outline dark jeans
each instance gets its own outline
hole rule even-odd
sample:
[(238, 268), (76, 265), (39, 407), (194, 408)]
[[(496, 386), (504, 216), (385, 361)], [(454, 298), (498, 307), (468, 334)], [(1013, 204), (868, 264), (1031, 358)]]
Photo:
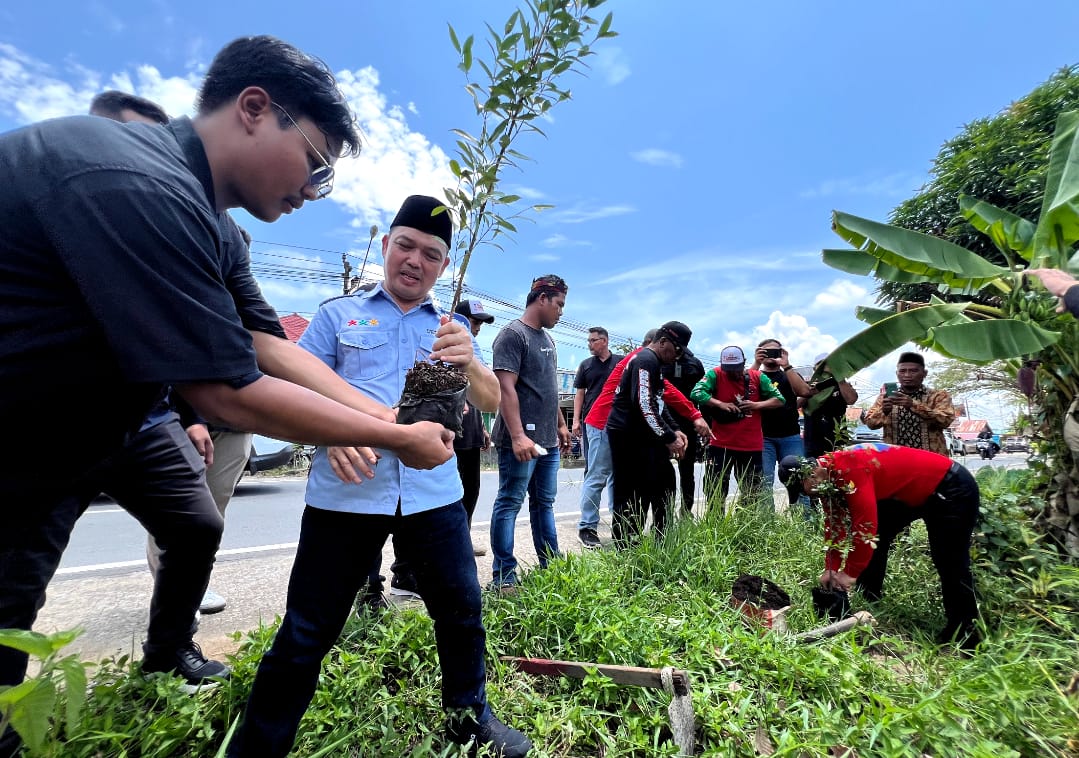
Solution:
[(624, 545), (628, 538), (642, 534), (649, 509), (653, 515), (653, 527), (657, 536), (662, 534), (666, 526), (668, 506), (675, 492), (674, 473), (666, 446), (651, 438), (646, 438), (624, 431), (607, 429), (611, 453), (614, 500), (612, 532), (617, 545)]
[(298, 548), (289, 583), (285, 615), (272, 646), (261, 661), (248, 702), (244, 720), (228, 750), (228, 755), (267, 758), (286, 755), (292, 746), (299, 723), (315, 691), (323, 658), (333, 647), (351, 611), (358, 590), (365, 583), (374, 553), (380, 552), (389, 532), (395, 534), (395, 552), (410, 565), (434, 627), (442, 678), (442, 704), (447, 709), (470, 709), (481, 722), (489, 716), (485, 687), (485, 633), (481, 617), (481, 594), (464, 508), (457, 502), (440, 508), (406, 516), (392, 516), (343, 513), (307, 507), (303, 515)]
[(977, 616), (977, 604), (970, 558), (970, 545), (980, 506), (980, 493), (973, 477), (964, 467), (954, 464), (929, 500), (917, 508), (895, 501), (879, 501), (878, 506), (878, 542), (869, 564), (858, 577), (857, 585), (869, 600), (881, 598), (890, 547), (900, 532), (920, 517), (925, 521), (931, 557), (940, 579), (943, 605), (949, 625), (953, 630), (969, 625)]
[(741, 451), (708, 446), (705, 470), (705, 489), (710, 505), (718, 486), (722, 496), (721, 507), (729, 493), (729, 479), (733, 472), (741, 494), (747, 494), (752, 491), (760, 489), (762, 480), (761, 451)]
[[(7, 474), (0, 487), (5, 507), (0, 513), (0, 628), (30, 629), (45, 600), (45, 590), (57, 568), (75, 523), (98, 492), (107, 492), (146, 528), (163, 550), (151, 600), (149, 622), (144, 648), (147, 653), (174, 649), (191, 639), (196, 611), (207, 586), (224, 523), (205, 484), (205, 466), (177, 421), (163, 423), (137, 434), (128, 445), (75, 483), (51, 489), (46, 482), (31, 488)], [(0, 646), (0, 686), (21, 683), (27, 666), (27, 655)]]

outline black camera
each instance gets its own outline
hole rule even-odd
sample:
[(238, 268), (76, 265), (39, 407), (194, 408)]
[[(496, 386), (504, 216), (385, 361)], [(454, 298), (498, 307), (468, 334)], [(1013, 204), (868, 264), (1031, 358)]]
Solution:
[(764, 348), (765, 357), (775, 359), (782, 357), (782, 348)]

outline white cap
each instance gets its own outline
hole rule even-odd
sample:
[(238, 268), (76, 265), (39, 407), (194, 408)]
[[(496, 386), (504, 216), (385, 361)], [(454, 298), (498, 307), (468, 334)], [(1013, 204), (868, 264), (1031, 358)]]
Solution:
[(729, 346), (724, 348), (721, 353), (720, 362), (721, 366), (741, 366), (745, 364), (745, 356), (741, 348), (737, 346)]

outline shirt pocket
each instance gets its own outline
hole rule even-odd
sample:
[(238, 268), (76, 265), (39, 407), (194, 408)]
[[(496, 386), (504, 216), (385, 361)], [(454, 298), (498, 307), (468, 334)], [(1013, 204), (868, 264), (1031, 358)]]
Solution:
[(382, 377), (394, 371), (397, 362), (389, 332), (355, 331), (346, 331), (338, 334), (338, 347), (340, 364), (343, 368), (344, 377), (348, 379), (369, 380)]

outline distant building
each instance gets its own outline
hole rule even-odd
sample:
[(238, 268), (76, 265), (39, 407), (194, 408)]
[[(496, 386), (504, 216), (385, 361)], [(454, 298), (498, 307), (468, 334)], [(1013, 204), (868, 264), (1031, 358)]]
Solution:
[(294, 343), (298, 341), (309, 325), (310, 321), (297, 313), (293, 313), (279, 318), (287, 338)]

